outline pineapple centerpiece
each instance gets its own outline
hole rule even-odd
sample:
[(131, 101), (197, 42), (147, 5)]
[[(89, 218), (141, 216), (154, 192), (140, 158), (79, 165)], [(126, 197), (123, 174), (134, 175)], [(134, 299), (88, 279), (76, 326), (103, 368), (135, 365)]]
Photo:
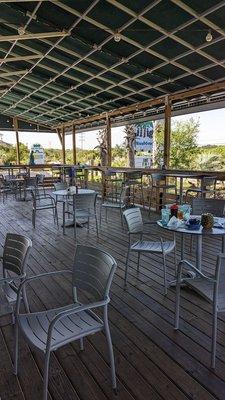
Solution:
[(201, 220), (201, 224), (203, 228), (203, 229), (210, 230), (213, 228), (214, 220), (214, 218), (212, 214), (210, 213), (204, 213), (203, 215), (202, 213)]

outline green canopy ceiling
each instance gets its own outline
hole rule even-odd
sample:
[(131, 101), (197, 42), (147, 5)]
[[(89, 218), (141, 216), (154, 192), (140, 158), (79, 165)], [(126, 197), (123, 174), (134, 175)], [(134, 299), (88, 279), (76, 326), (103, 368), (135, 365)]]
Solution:
[[(30, 122), (54, 126), (60, 123), (108, 111), (196, 87), (225, 79), (224, 51), (225, 47), (225, 2), (216, 0), (95, 0), (5, 1), (0, 0), (0, 114), (8, 116), (17, 116)], [(210, 32), (213, 40), (206, 42), (206, 36)]]

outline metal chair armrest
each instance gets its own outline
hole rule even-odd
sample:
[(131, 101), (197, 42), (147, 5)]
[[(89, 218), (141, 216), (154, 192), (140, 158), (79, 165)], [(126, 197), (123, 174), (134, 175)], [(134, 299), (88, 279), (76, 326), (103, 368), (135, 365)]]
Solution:
[(0, 278), (0, 285), (6, 283), (11, 283), (16, 281), (20, 281), (20, 280), (25, 278), (26, 276), (26, 274), (23, 274), (18, 276), (12, 277), (10, 277)]
[(194, 271), (196, 274), (197, 275), (215, 284), (216, 280), (204, 274), (198, 269), (188, 261), (186, 260), (181, 260), (179, 264), (178, 265), (178, 269), (177, 274), (181, 276), (180, 277), (182, 276), (182, 266), (185, 264), (188, 268), (190, 270)]
[(21, 295), (20, 295), (23, 288), (26, 284), (32, 281), (42, 278), (64, 274), (70, 273), (71, 275), (72, 273), (72, 271), (68, 270), (61, 270), (59, 271), (53, 271), (44, 273), (29, 277), (23, 280), (23, 281), (20, 285), (18, 290), (18, 294), (17, 299), (15, 313), (16, 316), (19, 315), (19, 311), (21, 299)]

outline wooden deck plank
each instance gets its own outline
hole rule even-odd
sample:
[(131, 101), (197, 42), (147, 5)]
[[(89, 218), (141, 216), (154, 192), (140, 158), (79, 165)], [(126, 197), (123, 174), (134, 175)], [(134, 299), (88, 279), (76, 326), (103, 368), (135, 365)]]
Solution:
[[(182, 289), (181, 314), (181, 328), (179, 332), (173, 331), (174, 303), (174, 289), (169, 290), (167, 298), (163, 294), (163, 278), (162, 267), (157, 256), (142, 256), (139, 276), (136, 272), (136, 259), (132, 254), (129, 272), (128, 291), (123, 291), (123, 283), (127, 242), (127, 233), (122, 231), (118, 213), (114, 212), (110, 215), (108, 224), (103, 220), (101, 228), (100, 239), (96, 239), (95, 228), (91, 227), (89, 235), (85, 229), (78, 229), (78, 243), (96, 245), (112, 254), (118, 260), (118, 268), (112, 287), (109, 315), (114, 346), (119, 387), (118, 400), (167, 399), (172, 400), (199, 399), (204, 400), (225, 399), (225, 320), (223, 315), (219, 318), (217, 363), (215, 372), (209, 368), (211, 324), (211, 309), (206, 303), (189, 291)], [(81, 353), (77, 342), (60, 349), (52, 355), (49, 387), (52, 400), (67, 399), (83, 400), (100, 399), (115, 399), (110, 386), (110, 378), (105, 339), (103, 335), (99, 334), (85, 340), (85, 351)], [(47, 212), (39, 216), (37, 227), (34, 231), (31, 224), (31, 211), (30, 202), (20, 203), (12, 201), (0, 206), (0, 243), (3, 244), (6, 233), (12, 231), (26, 234), (33, 239), (33, 246), (28, 265), (30, 275), (48, 271), (71, 268), (75, 245), (73, 231), (68, 229), (66, 235), (62, 236), (62, 230), (54, 226), (52, 216)], [(33, 283), (30, 290), (32, 310), (61, 305), (69, 300), (70, 288), (68, 279), (53, 278), (50, 282)], [(28, 363), (30, 370), (34, 372), (38, 390), (37, 399), (41, 398), (43, 359), (22, 343), (22, 364)], [(220, 251), (221, 241), (216, 239), (211, 241), (206, 238), (204, 246), (203, 268), (208, 272), (213, 272), (216, 253)], [(22, 368), (16, 385), (12, 391), (13, 398), (34, 398), (33, 388)], [(12, 356), (12, 336), (11, 327), (0, 327), (4, 343), (0, 352), (6, 358)], [(168, 256), (168, 275), (171, 280), (174, 275), (173, 258)], [(0, 379), (0, 396), (7, 391), (7, 382)], [(162, 234), (158, 227), (153, 227), (152, 233)], [(5, 366), (8, 372), (11, 368), (11, 362)], [(186, 248), (188, 256), (188, 242)], [(25, 390), (25, 381), (28, 386)]]

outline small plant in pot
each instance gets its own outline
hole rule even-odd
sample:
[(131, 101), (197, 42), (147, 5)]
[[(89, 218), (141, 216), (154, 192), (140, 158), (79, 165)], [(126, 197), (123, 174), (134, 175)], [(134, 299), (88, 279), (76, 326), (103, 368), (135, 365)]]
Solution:
[(214, 218), (212, 214), (210, 213), (204, 213), (203, 215), (202, 213), (201, 220), (201, 224), (203, 228), (203, 229), (210, 230), (213, 228), (214, 222)]

